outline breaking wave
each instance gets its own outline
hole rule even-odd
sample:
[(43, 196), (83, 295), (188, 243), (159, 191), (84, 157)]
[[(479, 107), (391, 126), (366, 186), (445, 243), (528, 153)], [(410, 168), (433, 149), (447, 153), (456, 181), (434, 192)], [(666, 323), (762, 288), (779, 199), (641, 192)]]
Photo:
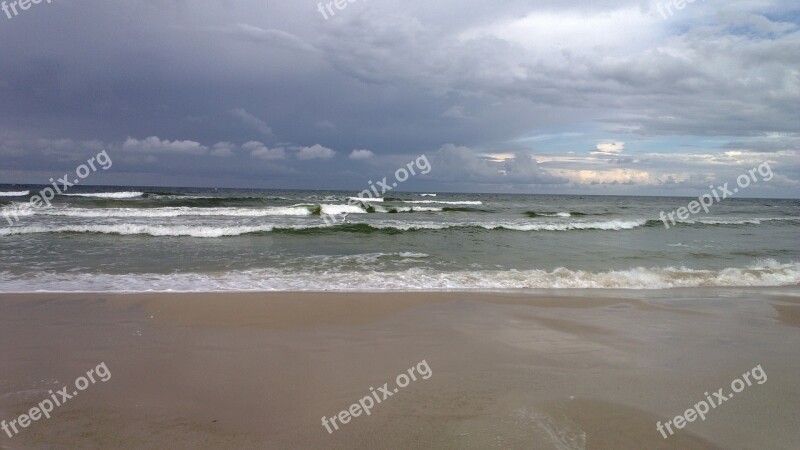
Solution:
[[(47, 272), (21, 275), (0, 271), (0, 288), (5, 292), (32, 292), (31, 286), (36, 286), (36, 291), (119, 292), (197, 292), (220, 291), (418, 291), (463, 290), (540, 289), (654, 289), (700, 287), (748, 287), (791, 286), (800, 284), (800, 262), (780, 263), (773, 260), (763, 260), (744, 267), (731, 267), (718, 270), (701, 270), (683, 267), (643, 267), (597, 272), (559, 268), (552, 270), (468, 271), (438, 272), (420, 268), (389, 272), (339, 271), (301, 271), (286, 269), (257, 269), (216, 274), (192, 273), (152, 274), (72, 274)], [(423, 257), (411, 253), (408, 257)]]
[(141, 197), (145, 194), (143, 192), (131, 191), (125, 192), (111, 192), (89, 193), (68, 193), (60, 194), (65, 196), (84, 197), (102, 198), (117, 199), (134, 198)]
[(0, 192), (0, 197), (13, 197), (26, 196), (30, 194), (30, 190), (25, 190), (27, 191), (14, 191)]

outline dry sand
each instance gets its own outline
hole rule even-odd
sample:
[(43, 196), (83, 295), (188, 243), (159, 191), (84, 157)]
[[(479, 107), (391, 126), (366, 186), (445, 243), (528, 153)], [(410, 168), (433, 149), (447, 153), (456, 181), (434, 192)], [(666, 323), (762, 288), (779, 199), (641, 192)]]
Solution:
[[(510, 449), (800, 448), (800, 342), (797, 289), (746, 290), (695, 289), (662, 291), (559, 291), (528, 293), (373, 293), (105, 294), (0, 294), (0, 420), (11, 421), (62, 387), (104, 361), (113, 376), (105, 383), (99, 382), (11, 438), (0, 434), (0, 448), (173, 448)], [(656, 421), (667, 421), (718, 389), (761, 363), (769, 381), (751, 387), (665, 440), (656, 430)], [(385, 383), (395, 387), (395, 377), (425, 359), (433, 374), (427, 380), (420, 378), (330, 435), (321, 424), (322, 416), (332, 417)]]

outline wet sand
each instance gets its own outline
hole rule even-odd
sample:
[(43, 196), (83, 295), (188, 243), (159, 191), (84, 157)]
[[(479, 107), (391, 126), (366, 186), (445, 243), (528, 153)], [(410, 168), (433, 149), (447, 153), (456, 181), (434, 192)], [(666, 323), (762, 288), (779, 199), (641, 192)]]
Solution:
[[(39, 294), (0, 294), (0, 420), (12, 421), (65, 385), (74, 391), (74, 380), (104, 361), (112, 378), (94, 384), (11, 438), (0, 431), (0, 449), (46, 448), (449, 448), (483, 449), (798, 448), (800, 444), (800, 342), (797, 289), (678, 289), (665, 291), (540, 291), (532, 293), (381, 293)], [(753, 385), (665, 440), (656, 429), (656, 422), (670, 420), (706, 396), (760, 363), (769, 380)], [(386, 383), (396, 387), (396, 377), (425, 360), (433, 375), (413, 382), (329, 434), (320, 418), (335, 416)]]

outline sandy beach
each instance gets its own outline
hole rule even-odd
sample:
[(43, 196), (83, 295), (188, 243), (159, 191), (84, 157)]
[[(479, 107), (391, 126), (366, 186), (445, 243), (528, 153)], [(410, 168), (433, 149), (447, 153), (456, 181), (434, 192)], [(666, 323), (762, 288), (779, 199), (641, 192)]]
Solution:
[[(678, 289), (658, 291), (538, 291), (534, 293), (417, 293), (3, 294), (0, 298), (0, 419), (12, 421), (65, 385), (72, 389), (76, 378), (103, 362), (111, 374), (107, 382), (98, 382), (13, 436), (0, 435), (0, 448), (365, 448), (569, 449), (746, 448), (792, 449), (800, 443), (800, 351), (800, 296), (795, 288), (761, 289)], [(656, 421), (669, 421), (720, 387), (730, 391), (730, 382), (760, 364), (768, 381), (753, 385), (665, 439), (656, 430)], [(396, 377), (424, 360), (431, 370), (427, 380), (420, 377), (372, 408), (370, 415), (354, 416), (329, 434), (320, 418), (335, 416), (386, 383), (394, 387)]]

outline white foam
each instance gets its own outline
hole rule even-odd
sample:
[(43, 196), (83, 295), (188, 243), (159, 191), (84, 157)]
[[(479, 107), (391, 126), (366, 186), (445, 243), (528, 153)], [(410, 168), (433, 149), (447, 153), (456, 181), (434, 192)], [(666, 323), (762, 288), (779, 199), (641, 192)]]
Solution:
[(440, 204), (461, 205), (483, 205), (482, 201), (452, 201), (430, 200), (403, 200), (404, 203), (425, 204)]
[(360, 214), (367, 213), (367, 211), (358, 206), (354, 205), (330, 204), (321, 204), (321, 214), (330, 215), (338, 215), (346, 213), (356, 214)]
[(434, 193), (423, 193), (419, 195), (423, 197), (435, 197), (438, 195)]
[(124, 192), (112, 192), (90, 193), (67, 193), (61, 194), (67, 196), (86, 197), (105, 198), (113, 198), (117, 199), (142, 197), (141, 196), (145, 194), (143, 192), (129, 191)]
[(572, 217), (571, 213), (567, 212), (558, 212), (556, 213), (535, 213), (539, 216), (552, 217)]
[[(135, 224), (130, 223), (107, 225), (29, 226), (21, 226), (0, 228), (0, 236), (49, 233), (93, 233), (129, 235), (138, 234), (157, 236), (186, 236), (210, 238), (228, 236), (236, 236), (254, 232), (271, 231), (277, 227), (297, 230), (327, 227), (315, 222), (307, 225), (283, 224), (278, 226), (271, 224), (260, 226), (247, 226), (231, 225), (209, 226), (197, 225), (191, 226)], [(627, 221), (613, 220), (604, 222), (546, 223), (527, 224), (494, 222), (490, 223), (469, 222), (459, 223), (413, 222), (390, 221), (369, 223), (368, 225), (376, 229), (392, 229), (404, 231), (417, 230), (439, 230), (466, 227), (477, 227), (489, 230), (503, 229), (515, 231), (558, 231), (581, 230), (607, 230), (614, 231), (635, 229), (646, 221)], [(367, 213), (356, 206), (344, 205), (323, 205), (322, 213), (326, 215), (334, 215), (346, 213)], [(33, 212), (19, 215), (33, 214)]]
[(404, 258), (428, 258), (430, 255), (424, 253), (414, 252), (401, 252), (396, 254)]
[(485, 226), (481, 225), (484, 228), (491, 229), (502, 228), (520, 231), (558, 231), (581, 230), (631, 230), (642, 226), (646, 224), (647, 220), (610, 220), (606, 221), (586, 222), (551, 223), (543, 224), (539, 223), (523, 224), (508, 223), (494, 224)]
[(382, 198), (359, 197), (358, 197), (348, 197), (348, 200), (359, 202), (384, 202), (384, 199)]
[(755, 218), (734, 218), (730, 219), (708, 218), (691, 219), (683, 221), (677, 223), (712, 225), (745, 225), (750, 224), (755, 225), (759, 225), (763, 222), (776, 221), (787, 221), (800, 220), (800, 217), (759, 217)]
[(226, 226), (222, 227), (210, 226), (149, 225), (139, 224), (116, 224), (114, 225), (75, 225), (50, 227), (36, 226), (25, 226), (5, 228), (0, 228), (0, 236), (30, 234), (53, 233), (65, 233), (69, 232), (80, 233), (93, 233), (127, 235), (175, 236), (184, 236), (202, 238), (214, 238), (226, 236), (236, 236), (250, 233), (271, 231), (276, 227), (272, 224), (255, 226)]
[(492, 230), (503, 229), (517, 231), (559, 231), (582, 230), (607, 230), (614, 231), (635, 229), (644, 225), (647, 220), (611, 220), (607, 221), (581, 222), (546, 223), (511, 222), (461, 222), (457, 223), (415, 222), (385, 222), (371, 223), (370, 226), (381, 229), (396, 229), (405, 231), (417, 229), (424, 229), (439, 230), (462, 227), (477, 227)]
[(170, 207), (166, 208), (55, 208), (38, 210), (35, 214), (67, 217), (90, 218), (117, 217), (158, 218), (188, 216), (223, 216), (246, 217), (283, 216), (308, 216), (312, 214), (311, 210), (307, 207), (279, 207), (257, 208), (201, 208), (179, 207)]
[(615, 289), (659, 289), (685, 287), (741, 287), (792, 286), (800, 284), (800, 262), (780, 263), (773, 260), (766, 260), (741, 268), (726, 268), (719, 270), (701, 270), (682, 267), (650, 268), (637, 267), (626, 270), (595, 272), (560, 268), (550, 271), (535, 269), (528, 270), (435, 272), (427, 268), (417, 268), (392, 272), (364, 271), (305, 271), (294, 269), (264, 269), (228, 272), (219, 274), (184, 273), (170, 274), (77, 274), (41, 272), (22, 275), (0, 271), (0, 292), (60, 291), (103, 292), (196, 292), (219, 291), (374, 291), (548, 289), (574, 288)]
[(15, 202), (1, 208), (0, 209), (0, 213), (5, 217), (12, 217), (33, 216), (36, 212), (36, 208), (28, 203)]
[(387, 208), (379, 206), (375, 206), (377, 212), (386, 213), (393, 211), (398, 213), (413, 212), (440, 212), (444, 209), (440, 207), (410, 206), (402, 206)]
[(0, 192), (0, 197), (9, 197), (26, 196), (30, 194), (30, 193), (29, 189), (25, 191), (14, 191)]

